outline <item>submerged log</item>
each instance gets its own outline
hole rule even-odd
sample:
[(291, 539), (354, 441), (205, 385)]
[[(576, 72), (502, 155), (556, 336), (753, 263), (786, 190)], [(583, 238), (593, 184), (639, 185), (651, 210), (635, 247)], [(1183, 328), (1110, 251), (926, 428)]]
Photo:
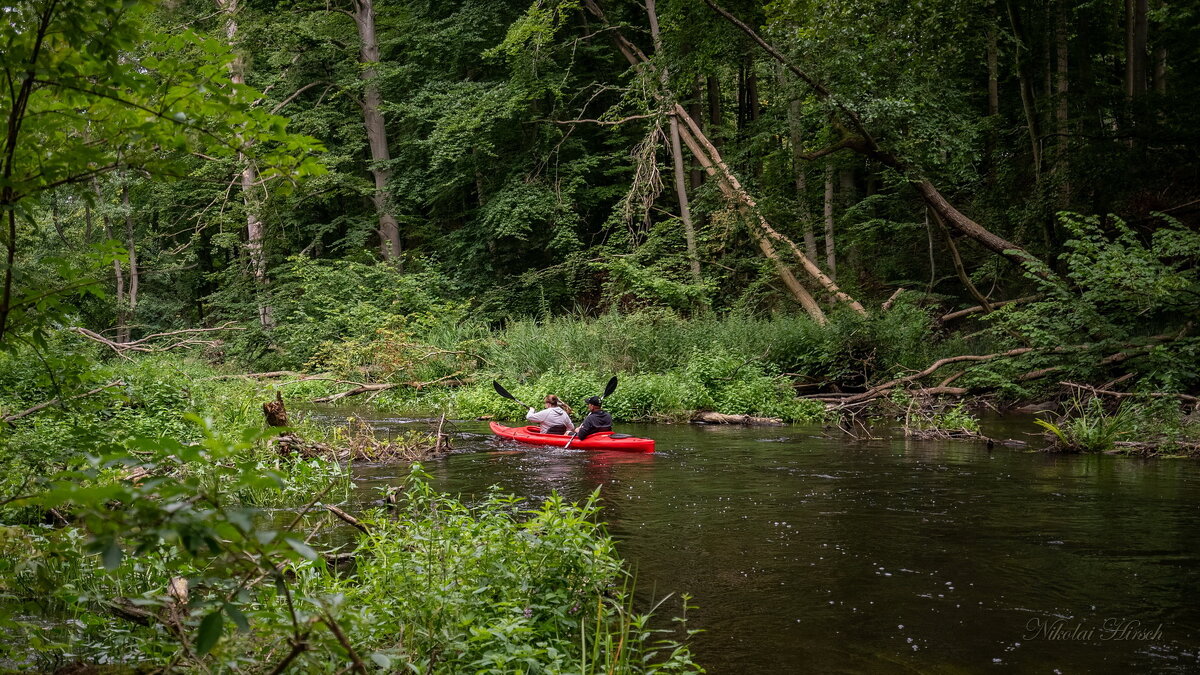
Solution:
[(777, 418), (757, 417), (746, 415), (731, 415), (714, 412), (697, 412), (692, 419), (692, 423), (717, 425), (734, 424), (752, 426), (781, 426), (785, 425), (782, 419)]

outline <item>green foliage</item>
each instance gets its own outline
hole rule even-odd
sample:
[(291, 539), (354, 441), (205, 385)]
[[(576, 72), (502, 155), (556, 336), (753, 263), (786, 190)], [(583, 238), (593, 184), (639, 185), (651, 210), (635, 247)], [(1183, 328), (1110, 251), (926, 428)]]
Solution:
[[(112, 245), (84, 241), (83, 251), (61, 251), (34, 261), (14, 258), (29, 245), (28, 225), (38, 226), (37, 198), (62, 186), (81, 183), (114, 169), (137, 169), (155, 176), (179, 176), (182, 159), (193, 153), (227, 159), (247, 151), (259, 160), (262, 178), (319, 174), (322, 170), (311, 154), (321, 147), (314, 139), (286, 132), (287, 120), (250, 105), (260, 94), (230, 81), (227, 66), (232, 57), (227, 45), (189, 29), (157, 34), (148, 25), (149, 6), (112, 0), (84, 3), (58, 3), (29, 0), (6, 7), (0, 42), (6, 45), (2, 68), (10, 85), (0, 96), (0, 110), (4, 110), (3, 184), (0, 209), (10, 216), (4, 243), (8, 252), (0, 304), (0, 348), (10, 348), (17, 335), (41, 342), (50, 323), (65, 323), (72, 311), (71, 300), (84, 293), (99, 294), (99, 272), (126, 253)], [(291, 185), (278, 185), (285, 193)]]
[[(198, 482), (154, 483), (106, 490), (104, 496), (140, 505), (132, 513), (90, 508), (95, 488), (62, 484), (46, 503), (74, 503), (83, 527), (50, 531), (9, 527), (0, 531), (0, 591), (21, 601), (33, 620), (10, 621), (5, 628), (25, 637), (2, 646), (4, 657), (51, 667), (68, 659), (164, 664), (173, 661), (214, 670), (270, 669), (284, 657), (278, 646), (300, 636), (308, 647), (291, 666), (306, 672), (338, 672), (348, 664), (346, 645), (381, 668), (442, 673), (511, 671), (600, 673), (701, 672), (685, 647), (648, 626), (649, 616), (632, 610), (632, 588), (612, 541), (595, 521), (598, 495), (577, 506), (553, 495), (536, 508), (520, 512), (518, 499), (494, 492), (473, 507), (433, 491), (419, 466), (414, 466), (396, 513), (362, 518), (371, 533), (358, 538), (353, 575), (329, 571), (309, 544), (290, 528), (230, 503)], [(129, 598), (135, 610), (177, 617), (192, 650), (169, 631), (114, 623), (109, 613), (114, 598)], [(206, 439), (202, 452), (212, 459), (228, 458), (239, 441)], [(180, 606), (166, 592), (169, 580), (183, 577), (191, 581), (189, 603)], [(271, 476), (230, 473), (223, 482), (271, 484)], [(121, 554), (137, 546), (137, 557)]]
[(1135, 413), (1133, 406), (1122, 404), (1110, 412), (1099, 398), (1081, 399), (1077, 397), (1072, 400), (1068, 409), (1056, 420), (1036, 419), (1035, 423), (1050, 432), (1056, 440), (1055, 445), (1059, 450), (1077, 452), (1104, 452), (1113, 449), (1114, 443), (1134, 430)]

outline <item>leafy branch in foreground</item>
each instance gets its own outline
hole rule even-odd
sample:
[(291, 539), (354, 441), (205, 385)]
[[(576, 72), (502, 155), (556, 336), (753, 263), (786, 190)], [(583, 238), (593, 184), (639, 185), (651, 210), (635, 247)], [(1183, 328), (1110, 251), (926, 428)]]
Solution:
[[(182, 670), (277, 672), (292, 669), (320, 672), (412, 669), (450, 673), (470, 670), (493, 672), (699, 672), (685, 647), (632, 608), (632, 591), (612, 541), (595, 521), (598, 494), (582, 505), (571, 505), (554, 495), (538, 508), (522, 512), (520, 499), (493, 493), (479, 505), (469, 506), (433, 490), (416, 464), (391, 514), (378, 511), (358, 518), (320, 502), (338, 493), (339, 480), (331, 481), (296, 512), (272, 513), (252, 505), (246, 497), (262, 490), (281, 491), (292, 478), (240, 459), (266, 432), (224, 437), (207, 430), (195, 446), (164, 439), (142, 439), (89, 458), (84, 468), (56, 475), (48, 491), (30, 499), (71, 519), (61, 528), (7, 527), (0, 530), (0, 590), (6, 604), (22, 610), (0, 626), (10, 638), (0, 649), (0, 656), (50, 669), (73, 663), (122, 663)], [(359, 527), (358, 543), (339, 553), (328, 544), (346, 541), (333, 515)], [(338, 567), (349, 559), (355, 563), (352, 573)]]

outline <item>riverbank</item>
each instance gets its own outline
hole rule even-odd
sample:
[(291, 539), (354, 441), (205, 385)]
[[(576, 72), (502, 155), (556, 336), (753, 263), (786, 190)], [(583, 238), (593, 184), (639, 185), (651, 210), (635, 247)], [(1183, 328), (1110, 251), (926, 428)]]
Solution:
[(686, 606), (634, 607), (634, 579), (599, 521), (596, 496), (571, 503), (551, 495), (530, 512), (522, 501), (493, 491), (485, 502), (462, 502), (432, 490), (418, 463), (408, 478), (364, 505), (351, 481), (355, 461), (406, 462), (413, 457), (380, 451), (405, 445), (415, 432), (377, 436), (371, 425), (343, 417), (330, 420), (292, 412), (286, 437), (263, 420), (282, 416), (285, 388), (224, 373), (198, 358), (157, 354), (97, 364), (73, 383), (84, 395), (61, 395), (49, 405), (26, 403), (48, 395), (35, 379), (4, 389), (7, 424), (0, 432), (0, 607), (6, 618), (0, 629), (0, 666), (52, 672), (108, 667), (175, 671), (316, 672), (375, 669), (451, 673), (480, 669), (502, 672), (531, 667), (583, 673), (699, 672), (685, 643), (687, 635), (648, 627), (653, 608), (685, 618)]

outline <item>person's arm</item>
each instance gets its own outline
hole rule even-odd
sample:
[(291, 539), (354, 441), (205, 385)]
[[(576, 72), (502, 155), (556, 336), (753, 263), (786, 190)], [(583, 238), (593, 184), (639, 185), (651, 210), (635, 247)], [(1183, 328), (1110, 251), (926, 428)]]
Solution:
[(551, 409), (545, 409), (541, 411), (536, 411), (532, 408), (530, 408), (526, 415), (526, 420), (540, 424), (545, 421)]
[(583, 421), (577, 429), (576, 436), (579, 440), (583, 440), (592, 433), (594, 426), (592, 416), (590, 413)]
[(571, 418), (570, 414), (563, 410), (567, 429), (568, 434), (576, 428)]

